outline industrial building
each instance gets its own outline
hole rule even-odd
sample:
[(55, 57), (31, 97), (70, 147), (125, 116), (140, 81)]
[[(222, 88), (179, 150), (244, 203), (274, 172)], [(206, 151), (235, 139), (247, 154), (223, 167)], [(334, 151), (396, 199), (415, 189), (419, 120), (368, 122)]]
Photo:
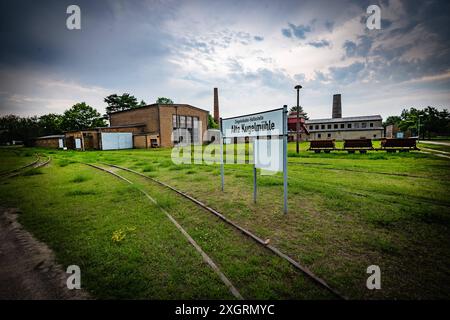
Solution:
[(139, 123), (141, 129), (136, 139), (136, 143), (135, 147), (145, 147), (147, 141), (151, 141), (150, 145), (155, 145), (165, 147), (170, 147), (175, 145), (180, 142), (186, 141), (186, 132), (190, 135), (189, 140), (195, 143), (202, 143), (204, 135), (207, 129), (208, 118), (209, 112), (205, 110), (186, 104), (152, 104), (145, 107), (117, 112), (110, 114), (110, 123), (111, 127), (124, 126), (134, 126)]
[(382, 125), (382, 117), (379, 115), (357, 116), (353, 117), (342, 117), (342, 113), (341, 94), (334, 94), (333, 99), (332, 118), (322, 119), (317, 119), (305, 120), (304, 123), (310, 135), (304, 135), (305, 140), (328, 140), (359, 139), (379, 139), (384, 137), (384, 129)]
[[(207, 130), (209, 112), (188, 104), (160, 104), (156, 103), (139, 108), (109, 113), (110, 126), (83, 130), (69, 131), (62, 135), (39, 137), (34, 140), (34, 146), (53, 148), (64, 148), (82, 150), (111, 150), (136, 148), (169, 147), (188, 141), (197, 144), (203, 143), (204, 137), (215, 136), (206, 134)], [(218, 90), (214, 87), (214, 117), (219, 118), (218, 95)]]

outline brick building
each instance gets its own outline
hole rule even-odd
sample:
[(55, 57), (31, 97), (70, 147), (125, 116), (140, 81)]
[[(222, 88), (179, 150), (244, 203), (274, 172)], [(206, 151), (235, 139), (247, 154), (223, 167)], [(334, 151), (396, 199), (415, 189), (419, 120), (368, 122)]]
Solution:
[(153, 104), (141, 108), (129, 110), (121, 111), (110, 114), (110, 123), (111, 127), (122, 126), (126, 125), (131, 126), (137, 123), (141, 123), (141, 131), (134, 134), (135, 147), (144, 147), (145, 143), (150, 140), (150, 143), (164, 147), (169, 147), (182, 141), (186, 141), (186, 134), (190, 135), (189, 139), (195, 143), (202, 143), (204, 135), (207, 129), (208, 118), (209, 112), (205, 110), (186, 104)]
[(34, 140), (32, 144), (37, 147), (50, 148), (62, 148), (64, 144), (64, 140), (65, 136), (63, 135), (50, 135), (48, 136), (44, 136), (36, 138)]

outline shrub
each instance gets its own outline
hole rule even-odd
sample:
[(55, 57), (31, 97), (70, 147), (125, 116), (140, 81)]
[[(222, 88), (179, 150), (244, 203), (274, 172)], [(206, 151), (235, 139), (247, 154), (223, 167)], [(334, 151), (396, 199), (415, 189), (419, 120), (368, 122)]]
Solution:
[(77, 175), (70, 181), (76, 183), (80, 183), (86, 181), (90, 179), (91, 178), (87, 176), (82, 174), (79, 174)]

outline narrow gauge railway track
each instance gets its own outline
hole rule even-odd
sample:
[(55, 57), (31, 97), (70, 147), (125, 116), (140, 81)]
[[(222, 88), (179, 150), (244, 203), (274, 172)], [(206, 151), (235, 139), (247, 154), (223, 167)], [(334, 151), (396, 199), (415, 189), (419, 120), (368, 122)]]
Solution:
[[(217, 274), (221, 280), (227, 287), (235, 298), (243, 301), (243, 297), (231, 282), (219, 268), (215, 262), (208, 256), (198, 244), (178, 222), (176, 219), (161, 206), (159, 205), (157, 201), (141, 188), (137, 188), (141, 193), (161, 210), (185, 237), (192, 246), (199, 252), (203, 259), (213, 270)], [(135, 184), (128, 179), (122, 176), (117, 173), (99, 166), (93, 164), (87, 163), (83, 163), (83, 164), (110, 174), (124, 181), (129, 184)]]
[(41, 156), (37, 155), (37, 159), (34, 161), (28, 164), (23, 166), (0, 174), (0, 178), (9, 178), (21, 175), (24, 172), (26, 172), (26, 169), (31, 168), (36, 169), (44, 166), (51, 162), (51, 157), (41, 158)]
[(152, 177), (147, 176), (131, 169), (112, 164), (101, 162), (101, 164), (129, 172), (151, 181), (167, 188), (186, 198), (207, 211), (211, 213), (255, 241), (257, 243), (283, 259), (290, 263), (293, 267), (306, 275), (316, 283), (328, 291), (336, 297), (340, 299), (348, 299), (335, 289), (330, 286), (322, 279), (317, 276), (305, 266), (302, 265), (275, 247), (265, 242), (265, 241), (246, 229), (240, 226), (213, 208), (209, 207), (199, 200), (171, 186)]

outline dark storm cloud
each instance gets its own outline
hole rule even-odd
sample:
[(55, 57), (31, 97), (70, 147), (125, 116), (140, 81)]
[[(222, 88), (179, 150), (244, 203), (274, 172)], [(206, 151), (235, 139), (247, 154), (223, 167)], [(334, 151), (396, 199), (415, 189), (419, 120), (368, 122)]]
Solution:
[[(46, 1), (45, 5), (41, 2), (32, 1), (26, 2), (16, 2), (10, 1), (2, 4), (1, 10), (3, 14), (1, 25), (4, 44), (0, 52), (1, 63), (11, 66), (27, 66), (33, 68), (40, 68), (60, 74), (70, 75), (71, 79), (78, 79), (90, 83), (99, 83), (103, 85), (114, 85), (124, 80), (117, 76), (117, 72), (125, 72), (136, 75), (141, 63), (151, 56), (153, 60), (163, 59), (169, 50), (167, 44), (171, 39), (167, 34), (164, 40), (157, 25), (161, 18), (158, 14), (148, 15), (144, 1), (133, 1), (125, 4), (121, 1), (76, 1), (81, 9), (81, 30), (67, 30), (66, 25), (66, 9), (73, 1)], [(134, 19), (126, 19), (131, 11)], [(6, 12), (13, 12), (13, 15), (4, 14)]]

